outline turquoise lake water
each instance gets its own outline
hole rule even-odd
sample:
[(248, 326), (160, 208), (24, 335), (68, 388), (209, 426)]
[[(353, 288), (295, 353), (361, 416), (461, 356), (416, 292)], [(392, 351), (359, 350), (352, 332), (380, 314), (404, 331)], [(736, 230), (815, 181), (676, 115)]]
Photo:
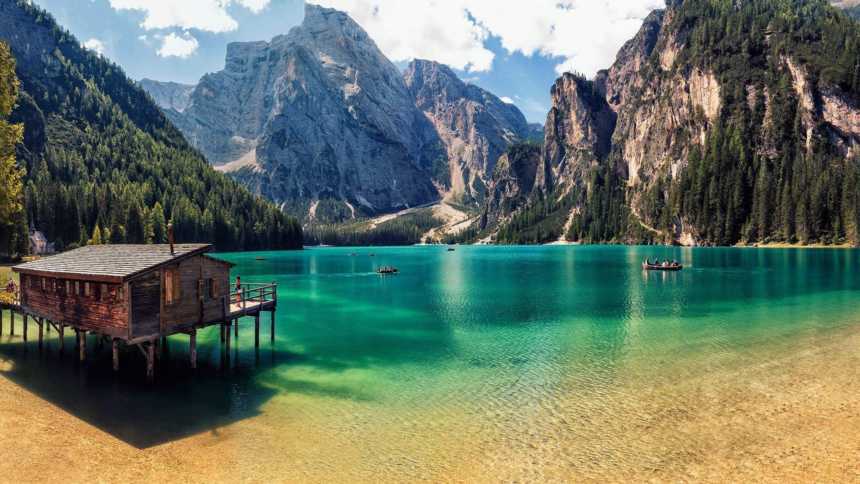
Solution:
[[(142, 361), (131, 353), (119, 379), (110, 374), (110, 351), (97, 352), (83, 368), (69, 355), (41, 354), (4, 334), (0, 352), (17, 363), (7, 377), (130, 444), (144, 448), (242, 422), (258, 422), (293, 434), (298, 427), (323, 439), (356, 439), (351, 451), (376, 455), (401, 452), (418, 466), (456, 451), (478, 453), (491, 446), (547, 445), (564, 432), (587, 432), (564, 424), (576, 415), (603, 415), (608, 420), (639, 411), (629, 406), (644, 389), (700, 379), (717, 372), (729, 373), (791, 353), (802, 339), (856, 325), (860, 288), (860, 251), (818, 249), (703, 249), (603, 246), (505, 247), (461, 246), (452, 252), (438, 246), (392, 248), (313, 248), (298, 252), (217, 254), (237, 265), (232, 272), (245, 282), (278, 283), (277, 340), (269, 344), (268, 318), (263, 318), (262, 348), (254, 351), (252, 320), (244, 320), (229, 360), (225, 361), (215, 328), (199, 336), (201, 367), (195, 376), (187, 366), (187, 337), (173, 337), (158, 370), (158, 381), (151, 387), (142, 382)], [(675, 258), (686, 267), (679, 273), (644, 273), (639, 265), (645, 257)], [(453, 443), (457, 433), (476, 437), (464, 451)], [(397, 276), (380, 276), (373, 271), (382, 265), (400, 268)]]

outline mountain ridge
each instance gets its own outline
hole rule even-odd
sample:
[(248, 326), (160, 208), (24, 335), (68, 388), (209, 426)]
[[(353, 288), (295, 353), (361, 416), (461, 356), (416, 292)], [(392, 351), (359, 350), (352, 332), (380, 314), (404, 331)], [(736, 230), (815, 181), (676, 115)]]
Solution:
[[(666, 10), (651, 13), (636, 36), (621, 49), (614, 64), (590, 81), (567, 73), (553, 87), (553, 107), (547, 120), (543, 162), (529, 204), (501, 218), (504, 222), (488, 232), (498, 242), (551, 242), (558, 238), (583, 242), (670, 243), (688, 245), (726, 245), (774, 242), (827, 243), (859, 242), (857, 217), (860, 75), (860, 27), (824, 1), (804, 1), (790, 17), (776, 4), (755, 0), (734, 8), (709, 0), (670, 1)], [(616, 115), (615, 128), (600, 130), (597, 120)], [(609, 138), (609, 151), (595, 149)], [(837, 58), (824, 52), (842, 52)]]
[(448, 172), (443, 189), (459, 202), (480, 204), (483, 200), (488, 182), (498, 159), (511, 144), (528, 137), (530, 128), (525, 118), (517, 108), (478, 86), (463, 82), (448, 66), (432, 61), (417, 59), (409, 63), (403, 75), (417, 108), (430, 120), (442, 142), (448, 157)]
[[(303, 24), (270, 40), (228, 44), (224, 70), (204, 76), (196, 86), (183, 113), (156, 91), (154, 95), (168, 116), (219, 170), (226, 171), (249, 187), (310, 222), (327, 222), (377, 216), (446, 199), (478, 208), (496, 161), (509, 144), (533, 134), (519, 110), (480, 88), (464, 83), (445, 66), (414, 60), (403, 74), (385, 57), (365, 31), (343, 12), (307, 4)], [(451, 97), (427, 92), (425, 81), (414, 69), (419, 65), (434, 73), (438, 88), (450, 90)]]

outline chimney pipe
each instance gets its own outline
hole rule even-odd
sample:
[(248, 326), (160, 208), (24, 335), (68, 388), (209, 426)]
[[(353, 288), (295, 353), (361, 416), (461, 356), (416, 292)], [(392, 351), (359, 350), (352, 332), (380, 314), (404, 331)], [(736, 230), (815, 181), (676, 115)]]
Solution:
[(174, 248), (174, 236), (173, 225), (171, 222), (167, 227), (168, 235), (168, 239), (170, 247), (170, 251), (171, 255), (175, 255)]

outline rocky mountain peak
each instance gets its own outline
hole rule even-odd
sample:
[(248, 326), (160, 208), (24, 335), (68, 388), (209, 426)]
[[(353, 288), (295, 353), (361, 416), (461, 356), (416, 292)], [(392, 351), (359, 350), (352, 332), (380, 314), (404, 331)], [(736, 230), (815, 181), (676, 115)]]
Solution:
[(144, 78), (138, 83), (143, 89), (147, 91), (156, 103), (158, 105), (165, 109), (171, 109), (182, 113), (190, 103), (195, 86), (191, 85), (173, 82), (162, 82)]
[(346, 13), (333, 9), (310, 4), (306, 4), (304, 21), (300, 25), (291, 29), (288, 34), (275, 37), (271, 43), (274, 49), (282, 49), (292, 45), (301, 46), (313, 54), (320, 63), (329, 78), (344, 84), (343, 94), (347, 98), (365, 91), (370, 99), (386, 90), (395, 90), (401, 96), (406, 96), (406, 91), (401, 74), (397, 68), (382, 52), (370, 36)]
[(448, 197), (462, 203), (479, 205), (485, 197), (487, 184), (492, 176), (496, 161), (510, 145), (529, 136), (530, 130), (525, 118), (515, 106), (506, 103), (496, 96), (477, 86), (465, 83), (446, 65), (427, 60), (413, 60), (403, 74), (405, 83), (417, 107), (434, 126), (447, 154), (447, 166), (441, 168), (447, 176), (437, 180)]
[(468, 97), (467, 86), (448, 66), (432, 61), (417, 59), (409, 63), (403, 75), (406, 84), (416, 101), (416, 106), (420, 109), (426, 109), (437, 103), (446, 103), (450, 101)]
[(559, 178), (569, 177), (574, 170), (586, 167), (607, 155), (611, 146), (612, 135), (615, 128), (616, 116), (607, 103), (599, 84), (577, 75), (566, 73), (557, 80), (551, 89), (552, 106), (545, 125), (544, 156), (546, 163), (546, 171), (538, 174), (538, 185), (547, 190), (551, 189)]
[(657, 10), (647, 16), (637, 34), (620, 49), (613, 64), (608, 70), (600, 72), (596, 78), (596, 82), (605, 93), (607, 101), (613, 109), (617, 111), (635, 89), (641, 88), (641, 78), (640, 73), (647, 64), (649, 59), (657, 45), (667, 19), (667, 10)]
[(328, 44), (325, 40), (334, 37), (345, 38), (355, 42), (373, 42), (367, 33), (346, 13), (332, 8), (328, 8), (306, 2), (305, 9), (305, 16), (300, 27), (301, 33), (316, 38), (324, 44)]
[[(478, 207), (497, 159), (513, 143), (527, 137), (532, 132), (519, 110), (483, 89), (462, 82), (450, 68), (436, 62), (415, 60), (403, 74), (382, 52), (366, 32), (345, 13), (307, 3), (303, 23), (268, 41), (229, 43), (223, 71), (204, 75), (182, 110), (163, 95), (161, 104), (174, 122), (211, 163), (239, 178), (254, 190), (312, 219), (332, 220), (391, 212), (449, 197)], [(148, 86), (154, 96), (168, 87)]]

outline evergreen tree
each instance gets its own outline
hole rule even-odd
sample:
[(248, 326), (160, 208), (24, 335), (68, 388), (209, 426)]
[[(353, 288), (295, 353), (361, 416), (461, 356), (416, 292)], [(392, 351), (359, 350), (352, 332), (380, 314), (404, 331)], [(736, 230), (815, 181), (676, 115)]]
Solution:
[(150, 212), (149, 221), (151, 227), (152, 237), (152, 243), (163, 243), (167, 242), (167, 232), (166, 221), (164, 215), (164, 210), (160, 202), (156, 202)]
[(22, 172), (15, 160), (15, 147), (22, 139), (23, 131), (20, 125), (10, 123), (9, 118), (16, 101), (18, 93), (18, 80), (15, 75), (15, 61), (7, 45), (0, 41), (0, 256), (13, 257), (23, 255), (26, 250), (26, 226), (23, 199)]
[(128, 214), (125, 219), (126, 221), (126, 233), (125, 242), (132, 244), (141, 244), (145, 242), (146, 236), (145, 221), (141, 209), (138, 205), (134, 204), (129, 207)]
[(94, 229), (91, 237), (88, 242), (88, 245), (99, 245), (103, 244), (103, 240), (101, 231), (99, 226), (97, 224)]

